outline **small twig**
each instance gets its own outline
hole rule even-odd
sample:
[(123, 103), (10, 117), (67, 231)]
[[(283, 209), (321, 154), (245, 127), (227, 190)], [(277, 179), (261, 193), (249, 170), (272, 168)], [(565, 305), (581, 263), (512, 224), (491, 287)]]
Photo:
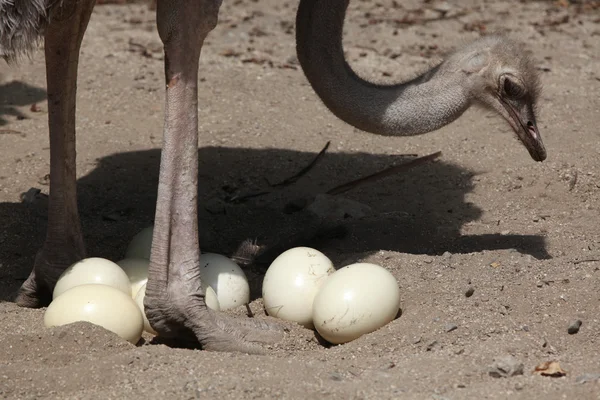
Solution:
[(575, 170), (573, 175), (569, 180), (569, 191), (572, 191), (574, 188), (576, 184), (578, 179), (578, 174)]
[(329, 147), (331, 142), (329, 140), (324, 147), (314, 158), (309, 164), (294, 175), (285, 179), (283, 181), (273, 184), (269, 184), (273, 187), (286, 186), (296, 182), (300, 178), (311, 170), (317, 163), (322, 157)]
[(246, 194), (232, 196), (231, 198), (225, 199), (226, 202), (231, 203), (239, 203), (252, 198), (258, 197), (269, 194), (272, 192), (270, 191), (259, 191), (255, 192), (251, 192)]
[(254, 315), (248, 303), (245, 304), (245, 305), (247, 313), (247, 315), (249, 318), (253, 318), (254, 316)]
[(361, 49), (368, 50), (377, 54), (379, 53), (379, 50), (373, 47), (368, 46), (356, 45), (355, 46), (355, 47)]
[[(283, 180), (283, 181), (273, 184), (271, 184), (266, 178), (265, 180), (269, 186), (274, 187), (282, 187), (287, 186), (296, 182), (300, 178), (307, 173), (314, 167), (324, 154), (327, 150), (330, 145), (330, 141), (328, 141), (324, 147), (314, 158), (309, 164), (294, 175)], [(266, 195), (272, 193), (272, 191), (268, 190), (266, 191), (261, 191), (253, 192), (237, 196), (234, 196), (226, 200), (227, 202), (234, 203), (238, 203), (249, 199)]]
[(147, 51), (147, 47), (143, 45), (132, 40), (131, 40), (127, 43), (131, 46), (140, 49), (142, 51)]
[(389, 22), (397, 24), (408, 25), (416, 25), (414, 24), (424, 25), (438, 21), (444, 21), (448, 20), (457, 19), (464, 16), (468, 14), (466, 11), (460, 11), (450, 16), (446, 16), (447, 13), (440, 13), (440, 17), (424, 18), (417, 18), (410, 15), (406, 15), (401, 18), (388, 17), (390, 18), (382, 17), (376, 17), (371, 20), (378, 22)]
[(130, 39), (128, 43), (130, 47), (130, 51), (135, 52), (136, 50), (134, 49), (138, 49), (139, 53), (143, 56), (148, 58), (152, 58), (152, 52), (150, 48), (140, 43), (135, 42), (133, 39)]
[(574, 259), (573, 264), (577, 265), (578, 264), (590, 262), (596, 262), (600, 261), (600, 259), (595, 259), (591, 258), (593, 259), (589, 259), (575, 260)]
[(0, 134), (14, 134), (25, 135), (24, 133), (16, 130), (10, 129), (0, 129)]
[(394, 174), (402, 172), (435, 159), (442, 155), (441, 151), (425, 156), (417, 158), (401, 165), (393, 166), (372, 174), (335, 187), (327, 192), (325, 194), (334, 195), (341, 194), (367, 182), (373, 182)]

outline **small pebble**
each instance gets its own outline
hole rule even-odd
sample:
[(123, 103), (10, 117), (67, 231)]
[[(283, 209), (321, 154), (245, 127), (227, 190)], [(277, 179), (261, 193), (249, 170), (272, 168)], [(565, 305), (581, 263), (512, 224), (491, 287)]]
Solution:
[(576, 383), (581, 384), (589, 382), (600, 382), (600, 373), (587, 373), (579, 376), (575, 379)]
[(451, 332), (457, 329), (459, 327), (455, 324), (447, 324), (445, 327), (445, 331), (447, 332)]
[(343, 376), (339, 373), (337, 372), (333, 372), (331, 373), (330, 374), (330, 379), (334, 381), (341, 381), (343, 380)]
[(21, 200), (23, 203), (32, 204), (35, 202), (36, 198), (41, 192), (41, 190), (37, 188), (30, 188), (28, 191), (21, 194)]
[(465, 293), (465, 297), (469, 298), (470, 297), (474, 294), (475, 289), (473, 287), (469, 287), (466, 291)]
[(381, 369), (384, 370), (391, 369), (395, 367), (396, 365), (397, 364), (392, 361), (389, 361), (385, 363)]
[(284, 208), (284, 213), (289, 214), (290, 214), (303, 210), (308, 204), (309, 203), (307, 198), (296, 198), (287, 203)]
[(343, 197), (324, 194), (317, 195), (312, 203), (306, 207), (309, 212), (319, 217), (335, 220), (343, 220), (349, 218), (362, 218), (370, 215), (374, 212), (371, 207), (365, 204)]
[(210, 199), (208, 199), (204, 205), (204, 207), (209, 213), (214, 214), (224, 214), (225, 212), (225, 204), (221, 199), (214, 197)]
[(580, 328), (582, 324), (582, 321), (580, 320), (576, 320), (569, 325), (568, 330), (567, 330), (569, 334), (574, 334), (578, 333)]
[(520, 362), (511, 356), (505, 356), (494, 360), (494, 363), (490, 367), (488, 372), (490, 376), (497, 378), (506, 378), (519, 375), (523, 375), (524, 371), (524, 364)]
[(435, 341), (433, 341), (427, 345), (426, 350), (427, 351), (431, 351), (438, 342), (434, 340)]

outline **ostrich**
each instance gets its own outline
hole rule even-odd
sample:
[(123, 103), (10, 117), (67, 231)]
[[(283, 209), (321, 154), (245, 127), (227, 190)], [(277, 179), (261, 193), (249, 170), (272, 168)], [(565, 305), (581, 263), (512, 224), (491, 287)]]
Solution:
[[(344, 60), (342, 44), (342, 31), (348, 0), (299, 0), (296, 35), (298, 58), (308, 80), (325, 105), (338, 117), (359, 129), (377, 134), (402, 136), (426, 133), (450, 123), (472, 105), (480, 105), (493, 110), (508, 122), (535, 161), (544, 161), (546, 152), (536, 125), (535, 106), (539, 93), (538, 77), (531, 60), (522, 46), (502, 36), (485, 37), (455, 52), (437, 66), (412, 80), (389, 86), (377, 85), (359, 78)], [(200, 283), (197, 214), (198, 117), (197, 108), (197, 85), (200, 52), (205, 39), (216, 24), (221, 0), (158, 0), (156, 12), (158, 33), (164, 45), (165, 61), (166, 101), (164, 121), (164, 141), (161, 158), (154, 232), (145, 307), (149, 322), (161, 336), (193, 339), (207, 350), (261, 352), (263, 343), (279, 340), (282, 332), (276, 323), (247, 319), (234, 319), (207, 309)], [(47, 237), (35, 260), (32, 272), (14, 299), (20, 306), (37, 307), (48, 305), (57, 278), (67, 266), (85, 256), (76, 198), (75, 145), (75, 99), (79, 49), (95, 0), (0, 0), (0, 54), (10, 62), (16, 61), (21, 53), (30, 51), (39, 37), (45, 40), (50, 146), (50, 186)]]

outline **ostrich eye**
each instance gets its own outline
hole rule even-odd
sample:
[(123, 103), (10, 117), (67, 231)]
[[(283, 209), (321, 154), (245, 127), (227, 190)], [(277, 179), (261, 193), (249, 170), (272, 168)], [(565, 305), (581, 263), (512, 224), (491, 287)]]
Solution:
[(506, 77), (504, 80), (503, 85), (503, 91), (506, 96), (507, 97), (511, 99), (517, 99), (523, 96), (525, 93), (524, 89), (518, 84), (510, 79), (511, 78)]

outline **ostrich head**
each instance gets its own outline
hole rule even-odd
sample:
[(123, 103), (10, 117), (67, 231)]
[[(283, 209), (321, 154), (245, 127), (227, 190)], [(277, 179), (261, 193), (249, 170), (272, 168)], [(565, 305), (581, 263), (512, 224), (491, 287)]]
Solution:
[(546, 159), (546, 151), (539, 132), (536, 121), (536, 103), (540, 95), (541, 88), (537, 71), (529, 54), (522, 45), (503, 36), (493, 35), (478, 40), (452, 56), (447, 62), (454, 65), (468, 75), (468, 90), (473, 102), (495, 111), (507, 121), (535, 161), (542, 161)]

